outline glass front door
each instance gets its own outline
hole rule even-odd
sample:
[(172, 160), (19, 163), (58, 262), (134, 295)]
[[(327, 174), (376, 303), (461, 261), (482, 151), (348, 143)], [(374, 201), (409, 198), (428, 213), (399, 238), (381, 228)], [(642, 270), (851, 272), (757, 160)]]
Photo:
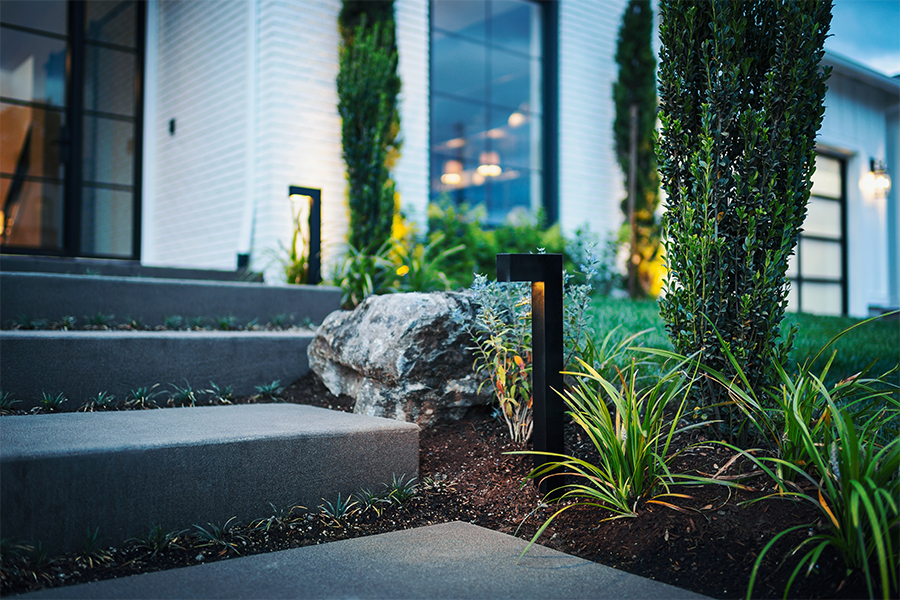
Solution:
[(0, 245), (5, 252), (121, 258), (138, 258), (142, 51), (143, 5), (135, 0), (33, 1), (4, 0), (0, 5), (0, 171)]

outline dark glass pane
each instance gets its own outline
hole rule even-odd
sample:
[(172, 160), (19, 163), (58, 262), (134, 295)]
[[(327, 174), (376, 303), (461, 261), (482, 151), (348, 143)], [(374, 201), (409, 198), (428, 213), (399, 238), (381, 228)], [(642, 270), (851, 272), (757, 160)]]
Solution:
[(432, 22), (435, 28), (483, 41), (486, 36), (486, 3), (482, 0), (433, 0), (431, 7)]
[(85, 27), (85, 33), (88, 40), (115, 44), (132, 48), (136, 48), (136, 24), (137, 12), (135, 2), (128, 0), (90, 0), (84, 4), (86, 8)]
[(488, 136), (491, 140), (491, 146), (499, 155), (501, 164), (517, 167), (537, 169), (541, 168), (540, 159), (540, 151), (541, 144), (540, 133), (541, 129), (540, 118), (536, 116), (516, 111), (512, 112), (496, 109), (492, 109), (491, 113), (492, 119)]
[(59, 106), (65, 106), (66, 56), (66, 41), (58, 39), (4, 28), (0, 37), (0, 95), (9, 98), (26, 101), (44, 102)]
[[(68, 2), (64, 0), (3, 0), (0, 4), (0, 22), (27, 27), (62, 35), (67, 35), (67, 10)], [(4, 30), (3, 35), (6, 35), (8, 30)]]
[(541, 55), (538, 12), (539, 8), (535, 3), (522, 0), (494, 0), (491, 4), (490, 32), (492, 45), (525, 54), (538, 57)]
[(520, 110), (531, 110), (532, 98), (536, 98), (538, 91), (534, 88), (540, 83), (536, 73), (532, 78), (533, 60), (516, 54), (492, 48), (491, 55), (491, 83), (490, 100), (492, 104)]
[(455, 100), (439, 96), (433, 98), (431, 121), (432, 151), (447, 156), (463, 159), (476, 159), (485, 149), (484, 143), (487, 126), (485, 105)]
[(532, 210), (531, 193), (531, 174), (526, 170), (520, 171), (509, 171), (491, 180), (489, 184), (490, 190), (490, 199), (488, 203), (488, 222), (492, 224), (501, 224), (513, 210), (528, 211)]
[(62, 186), (56, 183), (27, 181), (5, 176), (0, 176), (0, 202), (0, 244), (7, 246), (38, 249), (57, 250), (62, 249)]
[(132, 185), (134, 154), (134, 124), (117, 120), (85, 116), (84, 121), (83, 166), (83, 178), (85, 182), (128, 185)]
[(63, 166), (60, 140), (63, 134), (64, 115), (62, 111), (47, 110), (30, 107), (0, 103), (0, 172), (10, 175), (52, 178), (60, 180), (63, 176)]
[(484, 45), (448, 36), (433, 40), (432, 53), (432, 91), (445, 93), (481, 102), (487, 101), (486, 86), (486, 61), (487, 49)]
[(132, 53), (88, 45), (86, 51), (84, 100), (86, 110), (110, 113), (132, 117), (135, 113), (135, 78), (136, 56)]
[(126, 192), (85, 186), (82, 191), (82, 244), (81, 253), (89, 255), (97, 255), (130, 257), (132, 253), (133, 209), (133, 194)]

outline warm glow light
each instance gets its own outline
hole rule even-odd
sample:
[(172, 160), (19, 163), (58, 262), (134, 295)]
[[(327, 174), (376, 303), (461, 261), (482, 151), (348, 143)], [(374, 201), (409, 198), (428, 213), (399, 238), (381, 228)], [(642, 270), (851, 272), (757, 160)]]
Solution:
[(509, 126), (515, 128), (525, 123), (526, 119), (525, 115), (517, 111), (509, 115), (508, 122)]
[(873, 198), (880, 197), (886, 197), (891, 187), (891, 180), (890, 176), (886, 171), (885, 162), (871, 158), (870, 163), (870, 171), (864, 175), (860, 182), (860, 187), (864, 194)]
[(502, 171), (501, 167), (499, 165), (500, 162), (498, 153), (493, 151), (489, 152), (483, 152), (480, 156), (480, 164), (477, 168), (477, 172), (484, 177), (496, 177), (500, 175)]
[(890, 178), (885, 174), (883, 173), (875, 176), (874, 185), (876, 191), (881, 191), (885, 193), (890, 189), (891, 183)]
[(458, 185), (461, 183), (462, 179), (461, 175), (456, 173), (446, 173), (441, 176), (441, 182), (446, 185)]
[(503, 138), (507, 135), (503, 130), (499, 128), (495, 128), (488, 131), (487, 133), (487, 137), (493, 139), (499, 139)]
[(445, 145), (449, 148), (454, 149), (462, 147), (465, 145), (465, 140), (462, 138), (456, 138), (447, 141)]

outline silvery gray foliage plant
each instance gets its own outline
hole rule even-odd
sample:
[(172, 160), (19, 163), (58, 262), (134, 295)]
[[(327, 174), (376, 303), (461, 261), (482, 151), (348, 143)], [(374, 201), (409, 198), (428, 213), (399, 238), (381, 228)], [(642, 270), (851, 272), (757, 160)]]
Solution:
[[(531, 412), (532, 394), (530, 378), (532, 368), (531, 291), (528, 283), (489, 281), (484, 274), (476, 274), (469, 293), (475, 306), (475, 319), (470, 319), (457, 310), (451, 315), (473, 338), (476, 357), (474, 368), (477, 373), (486, 372), (499, 406), (498, 413), (506, 423), (513, 440), (524, 444), (531, 436), (532, 422)], [(588, 283), (575, 283), (575, 276), (564, 272), (564, 362), (568, 366), (580, 352), (589, 332), (587, 320), (593, 286), (603, 259), (592, 244), (584, 250), (585, 262), (579, 268), (581, 280)]]

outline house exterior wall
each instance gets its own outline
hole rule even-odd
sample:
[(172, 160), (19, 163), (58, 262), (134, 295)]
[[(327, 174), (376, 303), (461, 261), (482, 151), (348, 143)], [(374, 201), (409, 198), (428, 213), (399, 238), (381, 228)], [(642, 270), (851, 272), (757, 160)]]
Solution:
[[(846, 69), (838, 58), (831, 58), (836, 67), (829, 80), (823, 124), (817, 139), (820, 150), (844, 158), (846, 166), (846, 178), (847, 226), (846, 230), (848, 305), (848, 314), (856, 316), (867, 316), (870, 306), (889, 306), (891, 302), (890, 291), (892, 275), (889, 271), (889, 239), (896, 233), (888, 219), (888, 197), (875, 195), (865, 187), (866, 176), (870, 169), (870, 158), (885, 160), (889, 136), (897, 137), (898, 132), (888, 127), (888, 108), (900, 101), (897, 95), (875, 86), (865, 78)], [(890, 193), (895, 198), (896, 189)]]
[(614, 104), (612, 98), (612, 86), (618, 75), (615, 54), (619, 25), (627, 2), (623, 0), (563, 0), (559, 7), (559, 209), (561, 224), (564, 230), (571, 231), (587, 223), (593, 232), (603, 235), (617, 232), (624, 218), (618, 207), (624, 196), (623, 176), (616, 161), (613, 140)]
[[(209, 3), (162, 0), (147, 8), (154, 10), (159, 29), (147, 38), (157, 40), (157, 46), (148, 55), (157, 79), (147, 92), (154, 94), (155, 114), (146, 114), (145, 118), (154, 129), (155, 148), (145, 148), (153, 155), (143, 177), (153, 179), (152, 196), (143, 198), (145, 203), (153, 203), (149, 221), (144, 227), (145, 264), (234, 269), (245, 200), (249, 191), (245, 168), (249, 154), (245, 141), (250, 91), (246, 84), (248, 24), (246, 5), (241, 2), (217, 3), (214, 11), (208, 10)], [(175, 133), (169, 134), (169, 119), (175, 119)]]

